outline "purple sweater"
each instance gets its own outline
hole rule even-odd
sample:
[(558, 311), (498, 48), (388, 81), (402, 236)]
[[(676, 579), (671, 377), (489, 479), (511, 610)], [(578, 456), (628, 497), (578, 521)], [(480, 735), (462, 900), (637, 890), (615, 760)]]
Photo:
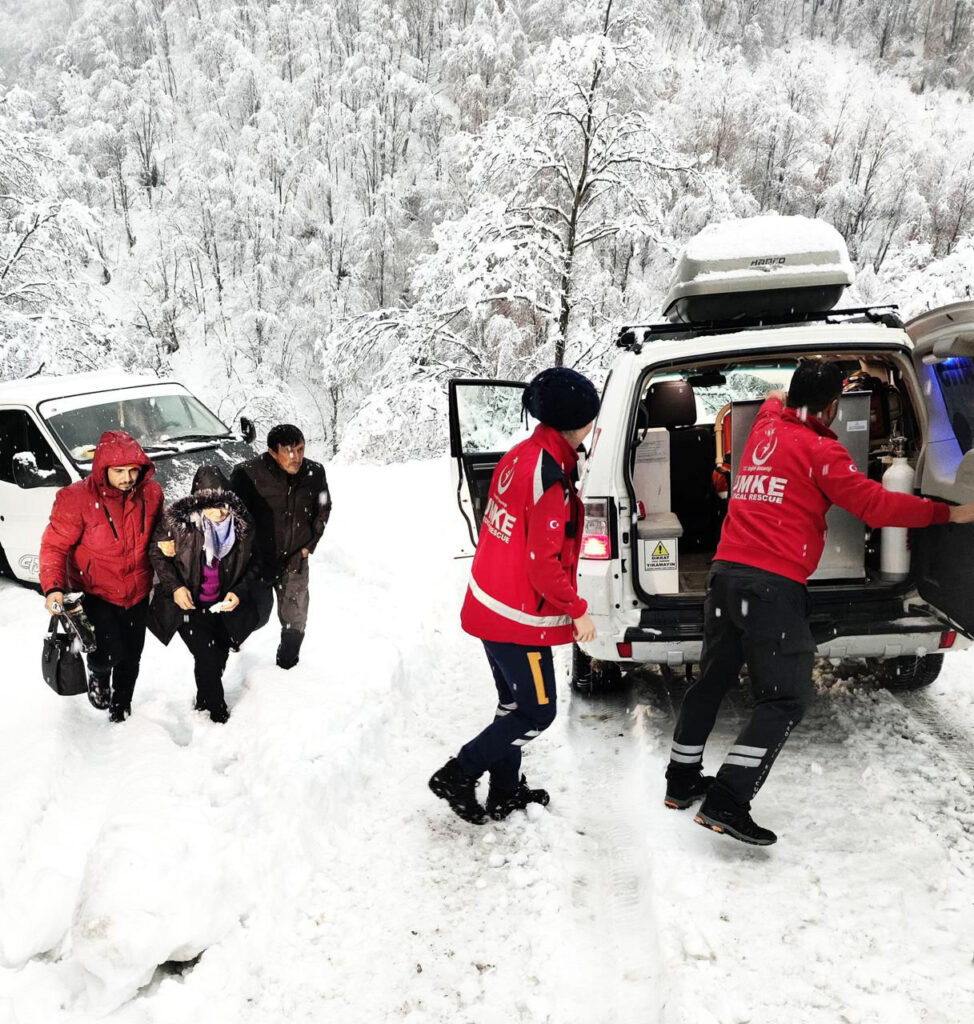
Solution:
[(212, 565), (203, 564), (202, 569), (201, 584), (199, 598), (201, 604), (208, 605), (216, 603), (220, 595), (219, 566), (219, 559), (215, 559)]

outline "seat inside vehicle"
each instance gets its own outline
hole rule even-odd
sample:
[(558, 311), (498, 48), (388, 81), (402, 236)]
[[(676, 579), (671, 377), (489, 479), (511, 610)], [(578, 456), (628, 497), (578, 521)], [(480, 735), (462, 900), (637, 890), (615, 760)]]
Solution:
[(697, 425), (697, 411), (693, 388), (685, 380), (669, 380), (650, 384), (644, 404), (648, 428), (665, 427), (670, 435), (670, 477), (672, 510), (677, 516), (683, 529), (681, 547), (687, 551), (710, 550), (716, 546), (719, 504), (712, 483), (716, 452), (715, 434), (712, 425)]

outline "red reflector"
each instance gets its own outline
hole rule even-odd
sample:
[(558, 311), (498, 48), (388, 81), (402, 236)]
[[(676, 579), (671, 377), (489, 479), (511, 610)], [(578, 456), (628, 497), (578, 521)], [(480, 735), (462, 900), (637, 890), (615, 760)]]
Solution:
[(610, 541), (608, 535), (594, 534), (585, 534), (582, 539), (581, 558), (592, 559), (606, 560), (610, 558)]
[(621, 658), (630, 659), (632, 656), (632, 644), (627, 642), (619, 642), (617, 645), (617, 651)]
[(939, 648), (944, 649), (951, 648), (956, 640), (957, 633), (953, 630), (946, 630), (941, 633)]

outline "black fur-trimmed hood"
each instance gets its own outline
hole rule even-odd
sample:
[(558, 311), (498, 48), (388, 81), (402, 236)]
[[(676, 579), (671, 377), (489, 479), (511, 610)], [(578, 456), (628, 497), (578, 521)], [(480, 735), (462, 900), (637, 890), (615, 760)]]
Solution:
[(203, 508), (225, 505), (229, 508), (238, 538), (243, 538), (252, 532), (252, 521), (243, 503), (233, 491), (218, 489), (201, 489), (173, 503), (164, 513), (167, 525), (171, 531), (173, 528), (188, 529), (200, 529), (199, 521)]

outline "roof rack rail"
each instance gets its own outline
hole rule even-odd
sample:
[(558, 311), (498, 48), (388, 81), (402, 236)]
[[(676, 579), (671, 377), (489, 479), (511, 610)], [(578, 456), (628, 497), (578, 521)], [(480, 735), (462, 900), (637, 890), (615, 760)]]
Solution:
[(639, 353), (643, 344), (663, 336), (670, 337), (686, 335), (694, 336), (732, 333), (740, 331), (816, 322), (858, 321), (884, 325), (890, 328), (902, 328), (903, 322), (898, 314), (898, 305), (887, 305), (804, 313), (777, 315), (769, 317), (688, 323), (672, 322), (629, 325), (620, 327), (615, 346)]

